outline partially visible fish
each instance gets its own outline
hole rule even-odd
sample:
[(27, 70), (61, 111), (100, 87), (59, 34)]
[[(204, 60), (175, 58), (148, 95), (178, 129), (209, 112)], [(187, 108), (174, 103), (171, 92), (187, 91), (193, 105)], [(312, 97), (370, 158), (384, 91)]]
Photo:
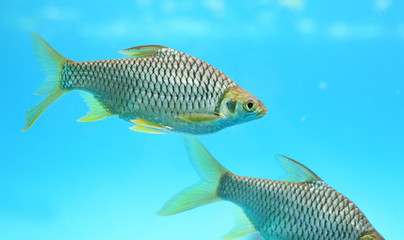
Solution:
[(90, 109), (88, 115), (78, 120), (83, 122), (100, 120), (115, 115), (136, 125), (130, 129), (140, 132), (153, 133), (175, 133), (196, 135), (213, 133), (227, 127), (263, 117), (268, 110), (261, 101), (243, 89), (223, 73), (209, 64), (196, 58), (170, 48), (155, 45), (141, 46), (119, 51), (130, 58), (121, 59), (81, 62), (71, 61), (61, 55), (48, 45), (43, 38), (36, 33), (32, 33), (34, 52), (46, 75), (46, 79), (35, 93), (48, 96), (33, 108), (27, 112), (27, 123), (22, 131), (27, 130), (49, 105), (68, 92), (74, 90), (81, 90), (88, 93), (83, 96)]
[(206, 204), (221, 200), (231, 201), (243, 209), (244, 216), (237, 219), (236, 227), (224, 239), (231, 239), (247, 235), (258, 231), (264, 239), (281, 240), (385, 240), (373, 227), (365, 216), (353, 202), (329, 186), (310, 170), (301, 164), (289, 158), (282, 156), (277, 157), (283, 167), (289, 174), (285, 181), (278, 181), (238, 176), (230, 172), (219, 163), (213, 157), (196, 138), (186, 137), (186, 143), (189, 155), (194, 166), (203, 180), (174, 196), (159, 212), (160, 215), (173, 215)]

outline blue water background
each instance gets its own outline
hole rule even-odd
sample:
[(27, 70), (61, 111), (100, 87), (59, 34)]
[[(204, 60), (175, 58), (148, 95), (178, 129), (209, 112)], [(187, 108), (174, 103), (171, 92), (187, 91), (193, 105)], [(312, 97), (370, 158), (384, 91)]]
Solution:
[(177, 135), (148, 135), (130, 131), (131, 124), (114, 117), (97, 122), (83, 123), (75, 122), (89, 110), (77, 92), (67, 94), (51, 106), (27, 132), (21, 132), (25, 122), (25, 112), (43, 98), (32, 94), (45, 77), (32, 53), (29, 31), (37, 31), (57, 50), (68, 58), (78, 61), (121, 58), (118, 50), (139, 45), (156, 44), (172, 47), (211, 63), (264, 102), (269, 110), (266, 118), (226, 129), (216, 134), (199, 138), (217, 159), (232, 172), (246, 176), (275, 179), (285, 174), (275, 159), (275, 154), (284, 154), (308, 166), (326, 182), (356, 203), (379, 232), (388, 240), (402, 239), (404, 208), (404, 2), (396, 0), (350, 1), (305, 1), (291, 7), (290, 1), (267, 0), (247, 1), (214, 0), (196, 1), (148, 0), (113, 1), (44, 1), (2, 0), (0, 4), (0, 74), (2, 81), (0, 92), (1, 115), (0, 162), (0, 239), (5, 240), (174, 239), (219, 239), (233, 227), (232, 203), (220, 202), (170, 217), (160, 217), (155, 213), (176, 193), (199, 180), (187, 157), (182, 137)]

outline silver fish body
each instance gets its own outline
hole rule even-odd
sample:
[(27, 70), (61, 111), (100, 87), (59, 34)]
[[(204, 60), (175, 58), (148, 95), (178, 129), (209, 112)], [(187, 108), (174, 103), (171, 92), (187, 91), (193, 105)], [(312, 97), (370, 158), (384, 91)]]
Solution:
[(151, 56), (142, 58), (133, 58), (85, 62), (73, 62), (66, 64), (62, 71), (62, 77), (61, 84), (63, 89), (70, 90), (83, 90), (92, 93), (112, 113), (127, 121), (138, 118), (169, 126), (180, 132), (189, 130), (193, 133), (200, 131), (206, 133), (215, 132), (226, 126), (225, 121), (213, 125), (208, 123), (203, 126), (199, 125), (191, 130), (193, 124), (185, 121), (179, 121), (177, 117), (180, 114), (199, 113), (214, 114), (217, 110), (217, 105), (223, 93), (230, 88), (239, 86), (222, 72), (205, 62), (181, 52), (168, 48), (163, 48)]
[(243, 177), (232, 174), (225, 174), (220, 181), (218, 189), (218, 196), (239, 205), (254, 225), (258, 232), (266, 239), (299, 240), (305, 239), (310, 240), (330, 239), (341, 240), (356, 240), (365, 233), (371, 232), (375, 230), (365, 216), (353, 202), (326, 184), (322, 181), (306, 183), (297, 183), (267, 180), (263, 179)]
[(28, 129), (44, 110), (60, 97), (72, 90), (81, 90), (90, 94), (84, 97), (90, 108), (89, 114), (78, 121), (95, 121), (114, 115), (140, 126), (131, 129), (139, 132), (160, 133), (175, 133), (196, 135), (213, 133), (227, 127), (263, 117), (267, 111), (265, 105), (258, 99), (243, 89), (225, 74), (204, 61), (170, 48), (154, 45), (140, 46), (119, 51), (130, 57), (124, 59), (106, 60), (82, 62), (75, 62), (64, 57), (51, 48), (39, 35), (32, 33), (34, 51), (47, 77), (36, 93), (40, 95), (48, 95), (42, 102), (27, 112), (27, 123), (23, 130)]

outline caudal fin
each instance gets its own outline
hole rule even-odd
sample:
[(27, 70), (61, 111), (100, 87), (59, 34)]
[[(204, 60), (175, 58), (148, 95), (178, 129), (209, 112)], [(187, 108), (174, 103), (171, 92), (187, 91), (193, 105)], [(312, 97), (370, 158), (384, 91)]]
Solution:
[(31, 33), (31, 34), (34, 53), (40, 65), (46, 76), (45, 80), (35, 92), (34, 94), (39, 95), (49, 95), (26, 113), (26, 120), (27, 122), (23, 129), (23, 131), (27, 130), (37, 119), (43, 112), (47, 108), (55, 101), (62, 96), (68, 91), (62, 90), (60, 86), (61, 74), (62, 69), (64, 64), (69, 60), (60, 54), (49, 45), (41, 36), (34, 32)]
[(217, 195), (217, 188), (223, 174), (230, 172), (220, 164), (195, 137), (185, 137), (185, 140), (189, 156), (194, 167), (200, 176), (202, 180), (198, 183), (184, 190), (176, 195), (169, 201), (165, 205), (158, 213), (159, 215), (166, 216), (176, 214), (182, 212), (207, 204), (220, 200), (220, 199)]

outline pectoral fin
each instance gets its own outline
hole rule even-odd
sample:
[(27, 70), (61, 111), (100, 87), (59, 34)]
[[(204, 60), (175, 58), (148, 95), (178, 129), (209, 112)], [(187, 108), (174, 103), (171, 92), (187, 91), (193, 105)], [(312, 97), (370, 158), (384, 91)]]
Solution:
[(194, 113), (190, 114), (182, 114), (178, 115), (178, 118), (193, 123), (212, 122), (217, 120), (220, 119), (220, 116), (212, 114), (205, 114), (197, 113)]
[(139, 46), (126, 49), (122, 50), (119, 51), (119, 53), (135, 58), (140, 57), (144, 57), (152, 55), (160, 49), (165, 48), (165, 47), (157, 45), (142, 45), (144, 46)]
[(94, 96), (95, 95), (85, 92), (81, 92), (81, 95), (89, 107), (90, 109), (86, 116), (83, 117), (78, 120), (80, 122), (84, 122), (95, 121), (103, 119), (112, 116), (113, 114), (108, 111), (103, 105), (103, 104), (98, 101)]
[(165, 132), (161, 132), (161, 131), (145, 127), (137, 125), (130, 128), (130, 130), (131, 130), (143, 133), (156, 134), (166, 134)]
[(234, 209), (235, 220), (236, 222), (234, 227), (231, 231), (231, 232), (224, 236), (223, 239), (233, 239), (245, 236), (253, 233), (257, 231), (256, 230), (254, 226), (245, 214), (243, 210), (238, 207)]

